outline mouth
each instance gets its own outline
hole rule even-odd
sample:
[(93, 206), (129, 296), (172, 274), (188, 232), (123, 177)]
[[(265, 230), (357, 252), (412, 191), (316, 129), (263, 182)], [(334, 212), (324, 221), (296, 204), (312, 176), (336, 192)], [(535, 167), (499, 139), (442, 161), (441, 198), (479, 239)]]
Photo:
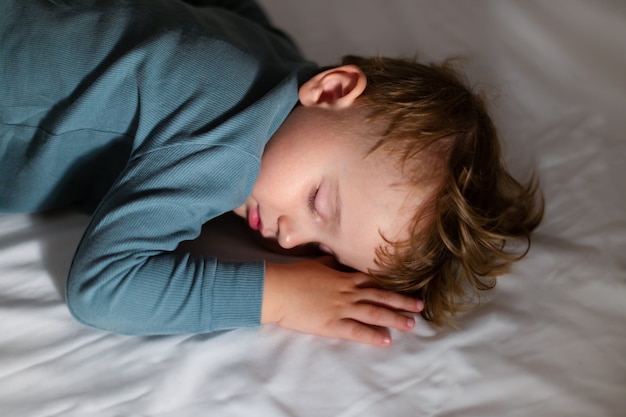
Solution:
[(327, 246), (323, 244), (319, 244), (318, 247), (320, 251), (327, 254), (332, 255), (334, 256), (334, 252)]
[(249, 210), (247, 219), (250, 228), (255, 231), (259, 231), (262, 227), (262, 223), (260, 218), (258, 205), (256, 205), (251, 209)]

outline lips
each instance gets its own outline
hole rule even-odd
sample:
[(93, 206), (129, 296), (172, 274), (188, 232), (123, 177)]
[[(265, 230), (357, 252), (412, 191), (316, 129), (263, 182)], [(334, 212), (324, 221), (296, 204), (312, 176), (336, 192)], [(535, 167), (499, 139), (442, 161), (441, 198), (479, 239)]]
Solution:
[(319, 244), (318, 246), (319, 250), (325, 253), (332, 255), (334, 255), (333, 251), (327, 246), (323, 244)]
[(262, 225), (259, 213), (259, 209), (257, 204), (248, 212), (248, 221), (249, 227), (253, 230), (258, 231), (260, 230)]

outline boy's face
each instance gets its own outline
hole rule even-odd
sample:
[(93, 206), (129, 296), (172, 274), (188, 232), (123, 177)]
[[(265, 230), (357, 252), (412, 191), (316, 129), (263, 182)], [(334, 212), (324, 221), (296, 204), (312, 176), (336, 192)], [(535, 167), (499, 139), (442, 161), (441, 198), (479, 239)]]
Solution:
[(408, 237), (408, 226), (423, 196), (414, 192), (409, 195), (408, 187), (403, 186), (400, 173), (383, 151), (366, 156), (371, 143), (360, 143), (358, 138), (340, 133), (334, 110), (313, 107), (297, 106), (269, 142), (263, 154), (260, 174), (251, 194), (244, 205), (234, 210), (236, 214), (247, 219), (250, 227), (270, 239), (276, 239), (280, 246), (287, 249), (306, 244), (318, 244), (321, 250), (333, 254), (339, 262), (361, 271), (377, 270), (374, 260), (376, 248), (387, 244), (380, 234), (393, 241)]

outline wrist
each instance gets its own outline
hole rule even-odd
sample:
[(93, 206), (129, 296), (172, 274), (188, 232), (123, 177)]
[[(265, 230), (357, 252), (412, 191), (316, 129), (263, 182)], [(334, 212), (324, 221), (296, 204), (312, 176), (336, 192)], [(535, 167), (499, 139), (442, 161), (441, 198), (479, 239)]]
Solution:
[(286, 265), (266, 263), (261, 315), (261, 324), (277, 323), (281, 320), (283, 315), (284, 295), (284, 285), (282, 284), (286, 275)]

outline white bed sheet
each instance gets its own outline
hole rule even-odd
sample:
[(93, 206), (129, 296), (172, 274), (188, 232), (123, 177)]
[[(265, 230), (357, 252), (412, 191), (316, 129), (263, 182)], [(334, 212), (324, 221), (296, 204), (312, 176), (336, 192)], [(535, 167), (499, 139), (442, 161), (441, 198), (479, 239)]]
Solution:
[[(529, 256), (504, 277), (478, 310), (461, 317), (459, 330), (436, 329), (421, 321), (410, 334), (394, 333), (395, 343), (390, 349), (380, 349), (300, 334), (270, 326), (200, 336), (126, 337), (91, 329), (74, 322), (64, 305), (62, 288), (72, 254), (88, 217), (69, 212), (35, 216), (25, 215), (0, 216), (0, 416), (258, 416), (262, 417), (441, 416), (567, 416), (594, 417), (626, 415), (626, 71), (626, 4), (622, 1), (509, 1), (345, 0), (341, 1), (263, 0), (271, 16), (298, 41), (307, 55), (323, 64), (334, 63), (344, 53), (420, 56), (423, 60), (438, 60), (454, 54), (465, 56), (468, 76), (490, 90), (496, 119), (513, 172), (522, 177), (536, 166), (547, 201), (546, 219), (537, 231)], [(242, 226), (225, 218), (226, 224), (207, 232), (194, 248), (211, 251), (208, 234), (231, 234)], [(250, 246), (245, 250), (262, 257), (260, 250)]]

